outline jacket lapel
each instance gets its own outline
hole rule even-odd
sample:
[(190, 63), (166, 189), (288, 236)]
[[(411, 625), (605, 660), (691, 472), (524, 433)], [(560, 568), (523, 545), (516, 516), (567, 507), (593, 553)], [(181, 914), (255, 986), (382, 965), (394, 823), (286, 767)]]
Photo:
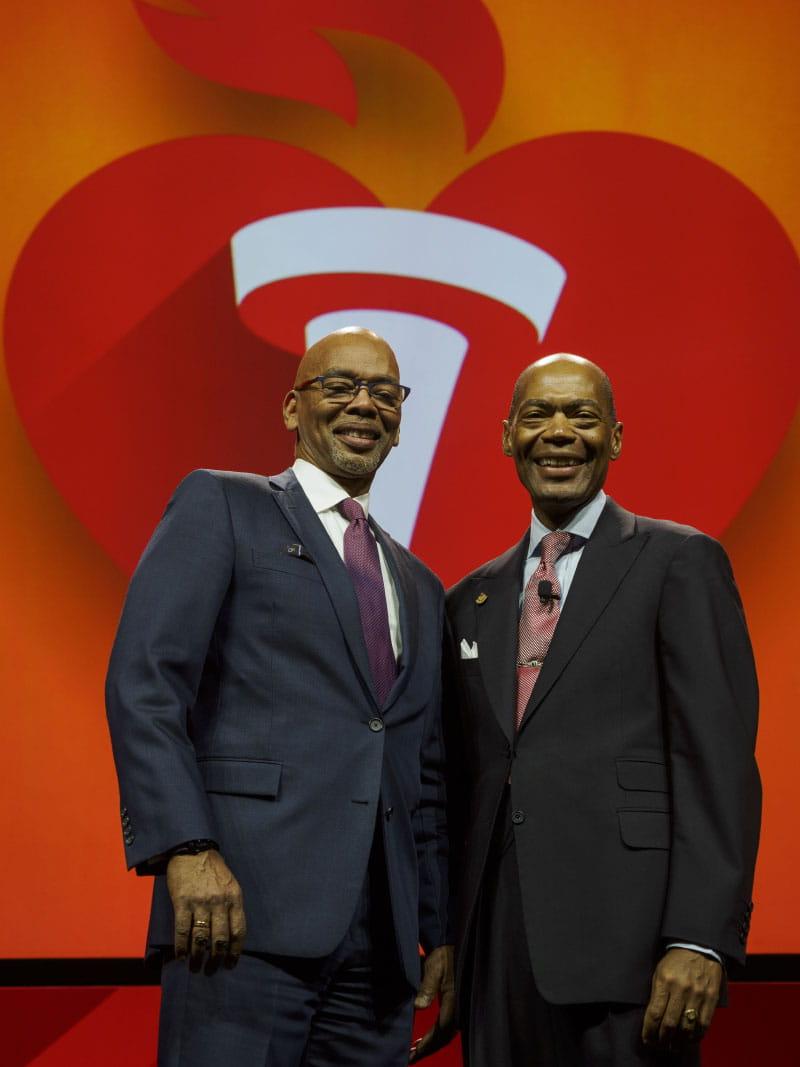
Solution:
[(520, 728), (524, 727), (554, 685), (585, 638), (594, 626), (648, 539), (634, 536), (636, 531), (635, 516), (618, 506), (613, 500), (609, 499), (588, 542), (584, 548), (566, 601)]
[(377, 704), (356, 595), (346, 567), (291, 469), (269, 479), (274, 491), (273, 498), (291, 527), (317, 567), (339, 621), (356, 667), (373, 701)]
[[(516, 697), (516, 667), (518, 636), (518, 608), (524, 564), (529, 544), (529, 529), (518, 544), (490, 563), (472, 587), (480, 668), (485, 690), (489, 695), (496, 716), (503, 731), (511, 742), (513, 738)], [(481, 604), (476, 601), (483, 593), (486, 597)]]
[(399, 616), (402, 645), (402, 651), (397, 678), (384, 706), (384, 711), (388, 711), (405, 689), (416, 658), (419, 627), (419, 603), (417, 589), (406, 558), (399, 550), (392, 538), (374, 521), (370, 520), (370, 526), (383, 551), (396, 588), (399, 605)]

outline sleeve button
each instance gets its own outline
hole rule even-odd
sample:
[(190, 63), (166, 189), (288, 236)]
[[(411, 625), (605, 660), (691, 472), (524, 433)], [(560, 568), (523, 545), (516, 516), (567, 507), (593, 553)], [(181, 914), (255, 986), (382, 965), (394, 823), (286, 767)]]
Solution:
[(513, 811), (511, 816), (511, 820), (514, 825), (519, 825), (525, 822), (526, 816), (524, 811), (518, 809)]

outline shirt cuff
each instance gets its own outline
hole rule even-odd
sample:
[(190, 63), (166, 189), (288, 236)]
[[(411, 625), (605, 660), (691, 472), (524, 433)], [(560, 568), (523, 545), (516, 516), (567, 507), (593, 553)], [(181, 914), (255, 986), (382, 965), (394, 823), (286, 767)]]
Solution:
[(674, 941), (667, 944), (666, 949), (679, 948), (695, 951), (716, 961), (722, 966), (724, 966), (722, 958), (717, 952), (710, 948), (693, 943), (678, 941)]

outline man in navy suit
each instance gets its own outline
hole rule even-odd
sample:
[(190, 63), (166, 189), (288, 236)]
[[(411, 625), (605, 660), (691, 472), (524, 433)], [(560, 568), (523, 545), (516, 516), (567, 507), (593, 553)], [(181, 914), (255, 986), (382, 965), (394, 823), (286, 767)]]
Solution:
[[(759, 827), (760, 785), (754, 757), (758, 688), (742, 607), (725, 552), (716, 541), (689, 527), (633, 515), (602, 492), (609, 465), (621, 455), (623, 434), (608, 377), (590, 361), (564, 354), (544, 358), (524, 370), (516, 385), (502, 443), (532, 501), (531, 523), (518, 543), (459, 582), (447, 596), (469, 782), (463, 804), (466, 840), (457, 949), (457, 985), (467, 1063), (472, 1067), (694, 1065), (720, 995), (724, 960), (743, 961), (752, 905), (750, 898)], [(675, 454), (686, 478), (697, 460), (690, 445)]]
[(341, 1064), (386, 1067), (407, 1063), (422, 947), (427, 956), (416, 1006), (425, 1007), (440, 994), (440, 1024), (418, 1050), (427, 1055), (449, 1031), (453, 1008), (451, 949), (447, 932), (448, 889), (440, 673), (443, 591), (435, 576), (368, 517), (371, 479), (398, 439), (405, 388), (389, 345), (369, 331), (353, 327), (324, 337), (305, 354), (283, 408), (284, 425), (296, 435), (296, 464), (276, 477), (199, 469), (180, 484), (132, 577), (106, 680), (108, 714), (119, 783), (127, 865), (156, 876), (147, 947), (164, 953), (159, 1064), (291, 1067)]

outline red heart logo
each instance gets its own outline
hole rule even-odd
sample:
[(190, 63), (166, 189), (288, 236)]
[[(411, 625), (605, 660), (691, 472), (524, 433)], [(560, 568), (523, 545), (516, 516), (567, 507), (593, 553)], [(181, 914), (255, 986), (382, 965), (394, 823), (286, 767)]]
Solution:
[[(429, 212), (466, 221), (542, 249), (562, 265), (567, 275), (543, 344), (528, 318), (500, 299), (458, 283), (352, 270), (274, 282), (237, 306), (229, 241), (250, 222), (311, 208), (381, 207), (369, 191), (344, 172), (309, 153), (279, 144), (234, 137), (193, 138), (136, 152), (89, 177), (56, 204), (31, 237), (16, 266), (5, 313), (9, 377), (25, 427), (55, 485), (100, 544), (129, 572), (175, 483), (196, 465), (275, 472), (290, 462), (292, 443), (279, 421), (279, 402), (291, 382), (309, 318), (342, 308), (377, 308), (415, 314), (457, 329), (470, 343), (437, 446), (412, 545), (448, 580), (505, 546), (525, 524), (525, 499), (499, 447), (500, 426), (517, 372), (545, 351), (578, 351), (605, 366), (617, 387), (619, 412), (626, 425), (626, 453), (614, 470), (612, 490), (624, 504), (646, 513), (683, 519), (719, 535), (747, 499), (775, 453), (791, 418), (798, 392), (796, 309), (800, 287), (797, 256), (773, 215), (738, 180), (694, 154), (651, 139), (606, 132), (554, 136), (514, 147), (470, 169), (437, 197)], [(381, 252), (385, 263), (408, 255), (399, 245)], [(420, 389), (409, 404), (426, 402)], [(487, 273), (509, 270), (499, 261)]]

